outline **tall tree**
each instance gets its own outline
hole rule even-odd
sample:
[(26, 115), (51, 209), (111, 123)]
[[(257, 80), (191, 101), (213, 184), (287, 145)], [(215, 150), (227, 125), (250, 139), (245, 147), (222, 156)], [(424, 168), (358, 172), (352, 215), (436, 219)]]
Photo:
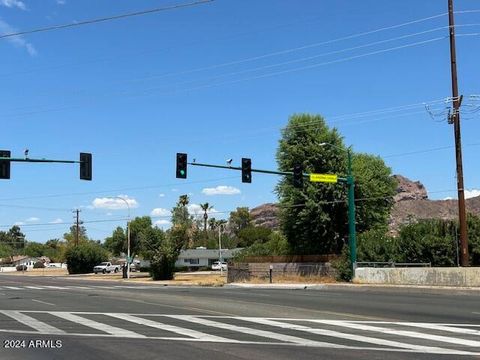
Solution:
[(249, 226), (251, 221), (251, 217), (250, 215), (249, 208), (247, 207), (237, 207), (236, 210), (230, 213), (229, 222), (229, 224), (232, 230), (235, 235), (238, 235), (241, 230)]
[[(291, 177), (284, 177), (278, 184), (276, 189), (280, 202), (280, 213), (281, 225), (293, 252), (301, 254), (315, 253), (319, 254), (332, 253), (339, 253), (346, 241), (348, 232), (347, 219), (347, 189), (342, 183), (330, 184), (305, 182), (303, 188), (294, 188)], [(345, 176), (347, 172), (347, 150), (337, 129), (328, 127), (320, 115), (298, 114), (290, 117), (288, 125), (283, 130), (276, 156), (279, 170), (284, 171), (291, 171), (295, 165), (301, 165), (306, 173), (327, 173)], [(390, 170), (381, 159), (368, 155), (362, 154), (353, 156), (353, 174), (356, 180), (355, 199), (363, 198), (356, 221), (359, 230), (363, 231), (385, 223), (390, 209), (395, 188), (395, 181), (390, 176)], [(377, 201), (363, 200), (373, 194)], [(321, 146), (322, 142), (333, 146)]]
[(200, 204), (200, 206), (203, 212), (204, 212), (203, 216), (204, 224), (204, 233), (206, 234), (207, 229), (208, 213), (213, 207), (207, 202), (203, 204)]

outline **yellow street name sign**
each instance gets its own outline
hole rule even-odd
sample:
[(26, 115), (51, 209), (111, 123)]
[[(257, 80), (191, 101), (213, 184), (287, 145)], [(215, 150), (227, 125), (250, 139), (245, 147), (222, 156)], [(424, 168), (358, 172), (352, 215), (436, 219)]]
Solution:
[(310, 175), (310, 181), (313, 182), (336, 183), (338, 182), (338, 176), (335, 174), (321, 174), (313, 173), (311, 174)]

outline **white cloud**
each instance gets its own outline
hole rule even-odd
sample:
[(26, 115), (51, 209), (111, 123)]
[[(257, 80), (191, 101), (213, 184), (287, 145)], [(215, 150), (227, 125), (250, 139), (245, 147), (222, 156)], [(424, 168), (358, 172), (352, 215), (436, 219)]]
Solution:
[(171, 225), (171, 222), (167, 220), (161, 219), (163, 220), (158, 220), (154, 222), (154, 225), (158, 227), (167, 227)]
[(158, 194), (160, 195), (158, 196), (162, 198), (166, 196), (165, 195), (164, 193), (160, 193), (162, 194)]
[[(95, 198), (92, 203), (93, 208), (97, 209), (101, 209), (118, 210), (130, 208), (137, 208), (139, 205), (137, 201), (133, 198), (128, 197), (128, 195), (120, 195), (117, 197), (113, 197)], [(128, 202), (128, 207), (127, 205)]]
[(12, 225), (17, 226), (25, 225), (25, 223), (21, 221), (17, 221), (19, 222), (16, 222)]
[(57, 4), (61, 5), (65, 5), (66, 4), (66, 0), (56, 0)]
[(175, 188), (172, 188), (171, 191), (174, 192), (178, 192), (179, 190)]
[(40, 219), (37, 217), (31, 217), (27, 219), (26, 218), (25, 222), (38, 222)]
[(52, 224), (58, 224), (63, 223), (63, 219), (59, 218), (57, 218), (52, 221), (48, 223)]
[(168, 209), (160, 208), (154, 208), (151, 212), (151, 214), (149, 215), (156, 217), (168, 216), (172, 214), (171, 213)]
[[(5, 38), (12, 44), (16, 47), (23, 48), (25, 48), (29, 55), (34, 56), (38, 53), (37, 52), (33, 45), (25, 40), (22, 36), (18, 35), (19, 36), (13, 36)], [(0, 19), (0, 34), (4, 34), (3, 35), (11, 33), (15, 33), (17, 30), (4, 21)]]
[[(199, 204), (190, 204), (187, 206), (188, 212), (192, 215), (196, 215), (194, 216), (202, 215), (204, 212)], [(218, 211), (213, 208), (209, 210), (208, 209), (207, 214), (212, 214), (217, 213)]]
[(465, 198), (467, 199), (475, 197), (480, 196), (480, 190), (478, 189), (474, 189), (470, 190), (465, 190)]
[(15, 8), (14, 7), (18, 8), (22, 10), (27, 10), (27, 8), (24, 2), (19, 0), (0, 0), (0, 5), (11, 8)]
[(217, 195), (234, 195), (242, 193), (239, 189), (231, 186), (230, 186), (221, 185), (214, 188), (203, 188), (202, 193), (208, 196)]
[(453, 197), (447, 197), (442, 200), (453, 200)]

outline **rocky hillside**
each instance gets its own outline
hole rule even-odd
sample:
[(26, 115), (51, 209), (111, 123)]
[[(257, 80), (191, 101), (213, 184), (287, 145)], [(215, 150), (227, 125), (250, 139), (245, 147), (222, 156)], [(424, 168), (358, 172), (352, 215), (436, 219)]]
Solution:
[[(429, 200), (426, 188), (423, 184), (418, 181), (412, 181), (407, 178), (400, 175), (394, 175), (398, 182), (397, 193), (394, 198), (395, 202), (391, 215), (389, 225), (393, 233), (403, 224), (420, 219), (429, 219), (433, 218), (446, 219), (454, 219), (458, 217), (458, 205), (456, 200)], [(273, 229), (278, 229), (279, 225), (278, 218), (278, 204), (268, 203), (259, 206), (251, 210), (251, 214), (253, 222), (256, 226), (264, 226)], [(467, 211), (480, 216), (480, 196), (466, 200), (467, 207)]]

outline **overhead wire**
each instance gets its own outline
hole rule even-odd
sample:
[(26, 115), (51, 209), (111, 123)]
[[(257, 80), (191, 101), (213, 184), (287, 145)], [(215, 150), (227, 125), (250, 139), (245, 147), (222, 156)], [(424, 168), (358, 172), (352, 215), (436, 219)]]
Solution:
[(56, 25), (21, 31), (4, 34), (0, 34), (0, 39), (31, 34), (35, 33), (46, 32), (81, 26), (110, 21), (156, 13), (166, 11), (195, 6), (201, 5), (215, 1), (216, 0), (200, 0), (192, 2), (154, 8), (146, 10), (127, 13), (106, 17), (85, 20), (72, 23)]

